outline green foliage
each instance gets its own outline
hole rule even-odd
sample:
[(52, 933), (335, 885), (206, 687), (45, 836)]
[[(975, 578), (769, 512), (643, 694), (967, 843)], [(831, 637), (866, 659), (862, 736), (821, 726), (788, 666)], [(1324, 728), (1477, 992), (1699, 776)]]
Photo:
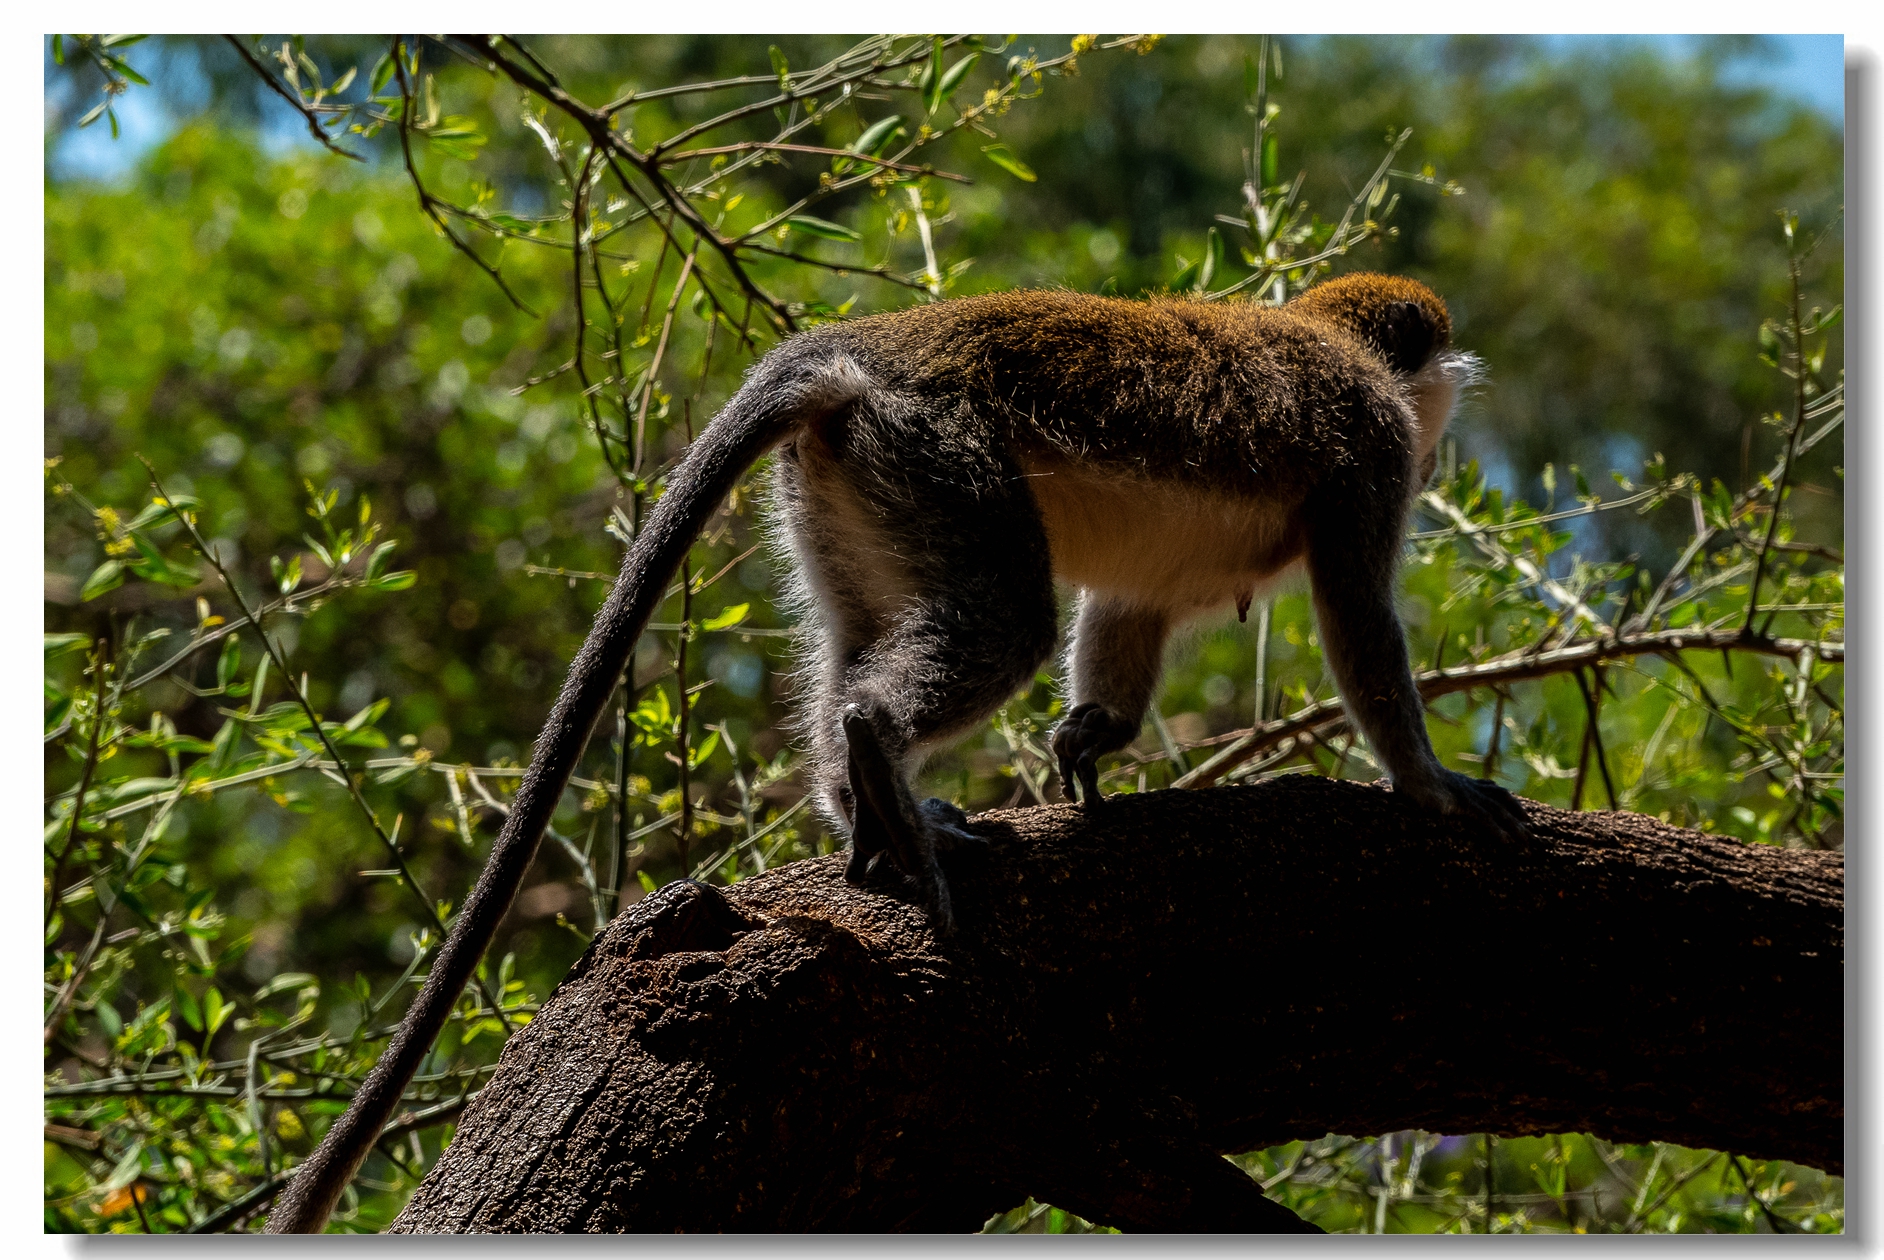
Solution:
[[(1552, 804), (1613, 805), (1764, 843), (1842, 845), (1841, 382), (1834, 320), (1801, 296), (1836, 293), (1841, 259), (1814, 191), (1839, 184), (1824, 128), (1655, 61), (1547, 63), (1516, 45), (1075, 38), (1060, 56), (995, 41), (918, 36), (848, 47), (826, 39), (549, 41), (533, 49), (577, 101), (611, 102), (614, 129), (671, 191), (540, 96), (423, 43), (278, 37), (242, 47), (328, 140), (372, 158), (268, 157), (228, 121), (256, 73), (221, 41), (192, 45), (210, 82), (245, 76), (115, 188), (47, 188), (47, 1229), (133, 1231), (238, 1226), (255, 1217), (376, 1056), (479, 865), (555, 688), (671, 460), (785, 329), (959, 291), (1029, 283), (1279, 301), (1337, 265), (1411, 269), (1452, 299), (1461, 342), (1490, 360), (1493, 380), (1420, 503), (1402, 599), (1442, 758)], [(804, 801), (786, 728), (791, 625), (776, 601), (748, 484), (730, 498), (642, 643), (496, 950), (336, 1220), (338, 1229), (380, 1229), (436, 1156), (503, 1043), (617, 908), (677, 877), (733, 881), (833, 847)], [(1840, 1229), (1840, 1183), (1802, 1169), (1569, 1136), (1502, 1141), (1410, 1134), (1306, 1140), (1238, 1159), (1278, 1197), (1331, 1229)], [(1372, 779), (1379, 771), (1342, 723), (1305, 597), (1286, 592), (1176, 656), (1148, 730), (1104, 776), (1112, 792), (1306, 771)], [(930, 788), (972, 810), (1058, 799), (1044, 742), (1062, 703), (1048, 674), (929, 770)], [(1030, 1201), (990, 1229), (1079, 1233), (1087, 1223)], [(1613, 495), (1581, 468), (1623, 464)], [(1807, 210), (1771, 231), (1774, 204)]]
[(1844, 1223), (1841, 1180), (1798, 1166), (1662, 1145), (1617, 1146), (1580, 1133), (1510, 1139), (1445, 1137), (1407, 1130), (1368, 1143), (1337, 1137), (1291, 1144), (1234, 1160), (1293, 1210), (1330, 1232), (1387, 1233), (1646, 1233), (1841, 1232)]

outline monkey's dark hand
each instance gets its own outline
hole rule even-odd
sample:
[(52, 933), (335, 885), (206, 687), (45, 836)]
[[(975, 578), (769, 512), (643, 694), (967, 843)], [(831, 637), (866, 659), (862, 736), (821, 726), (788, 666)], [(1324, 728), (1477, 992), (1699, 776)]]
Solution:
[(1069, 802), (1080, 798), (1074, 793), (1076, 783), (1088, 807), (1099, 802), (1097, 757), (1124, 747), (1137, 733), (1137, 725), (1124, 722), (1097, 703), (1087, 702), (1077, 706), (1067, 714), (1053, 732), (1052, 747), (1057, 759), (1063, 794)]
[(1396, 791), (1406, 791), (1423, 805), (1443, 814), (1470, 818), (1508, 840), (1522, 840), (1528, 835), (1526, 814), (1512, 793), (1492, 781), (1441, 770), (1439, 779), (1422, 784), (1396, 784)]

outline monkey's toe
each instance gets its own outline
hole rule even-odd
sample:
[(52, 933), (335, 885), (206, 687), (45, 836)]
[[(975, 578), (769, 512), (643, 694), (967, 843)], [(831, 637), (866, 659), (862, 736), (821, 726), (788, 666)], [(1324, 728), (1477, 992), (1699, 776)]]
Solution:
[(1474, 778), (1448, 771), (1440, 789), (1441, 800), (1435, 802), (1443, 813), (1466, 815), (1508, 841), (1520, 841), (1528, 837), (1528, 819), (1518, 798), (1492, 780)]
[(845, 880), (854, 886), (864, 885), (878, 864), (882, 852), (871, 853), (859, 847), (853, 842), (844, 874)]
[(1119, 718), (1095, 702), (1086, 702), (1077, 706), (1064, 717), (1053, 733), (1052, 746), (1058, 762), (1063, 794), (1070, 800), (1076, 799), (1075, 784), (1089, 805), (1099, 801), (1097, 758), (1124, 747), (1137, 732), (1137, 727)]

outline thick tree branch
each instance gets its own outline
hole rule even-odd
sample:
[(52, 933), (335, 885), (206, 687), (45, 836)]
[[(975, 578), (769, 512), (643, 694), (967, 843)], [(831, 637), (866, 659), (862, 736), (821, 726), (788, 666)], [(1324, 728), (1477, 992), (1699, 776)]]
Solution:
[(971, 1229), (1030, 1194), (1121, 1228), (1300, 1229), (1218, 1155), (1333, 1132), (1590, 1132), (1614, 1141), (1662, 1140), (1842, 1169), (1842, 856), (1756, 846), (1672, 828), (1640, 815), (1531, 809), (1532, 839), (1514, 846), (1423, 813), (1380, 787), (1292, 776), (1249, 786), (1109, 798), (1094, 815), (1069, 805), (982, 816), (988, 848), (950, 862), (960, 931), (939, 941), (906, 892), (845, 885), (842, 854), (783, 867), (724, 890), (676, 883), (618, 916), (533, 1021), (506, 1046), (500, 1067), (394, 1228), (405, 1231)]

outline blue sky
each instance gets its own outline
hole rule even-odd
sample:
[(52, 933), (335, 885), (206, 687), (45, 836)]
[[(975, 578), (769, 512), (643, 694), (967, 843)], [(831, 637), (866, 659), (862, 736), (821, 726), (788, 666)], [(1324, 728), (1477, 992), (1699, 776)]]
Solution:
[[(67, 131), (49, 147), (47, 156), (54, 176), (109, 180), (127, 171), (147, 149), (163, 140), (176, 124), (151, 93), (133, 89), (118, 105), (121, 135), (115, 142), (103, 120), (81, 131)], [(1842, 125), (1844, 114), (1843, 37), (1839, 35), (1772, 35), (1775, 57), (1745, 58), (1735, 63), (1730, 74), (1739, 81), (1766, 86), (1811, 105)], [(1698, 37), (1671, 35), (1562, 35), (1542, 37), (1547, 47), (1568, 49), (1592, 41), (1650, 41), (1678, 56), (1688, 54)], [(272, 127), (264, 138), (286, 148), (312, 145), (299, 123), (282, 107), (279, 127)], [(149, 72), (155, 67), (139, 66)]]
[[(1747, 83), (1764, 85), (1801, 99), (1842, 124), (1844, 115), (1843, 35), (1788, 34), (1766, 36), (1776, 44), (1779, 56), (1770, 62), (1742, 61), (1735, 66), (1735, 77)], [(1696, 42), (1697, 36), (1671, 35), (1625, 36), (1580, 35), (1544, 37), (1548, 43), (1565, 45), (1595, 40), (1621, 39), (1653, 41), (1679, 56), (1688, 52)]]

